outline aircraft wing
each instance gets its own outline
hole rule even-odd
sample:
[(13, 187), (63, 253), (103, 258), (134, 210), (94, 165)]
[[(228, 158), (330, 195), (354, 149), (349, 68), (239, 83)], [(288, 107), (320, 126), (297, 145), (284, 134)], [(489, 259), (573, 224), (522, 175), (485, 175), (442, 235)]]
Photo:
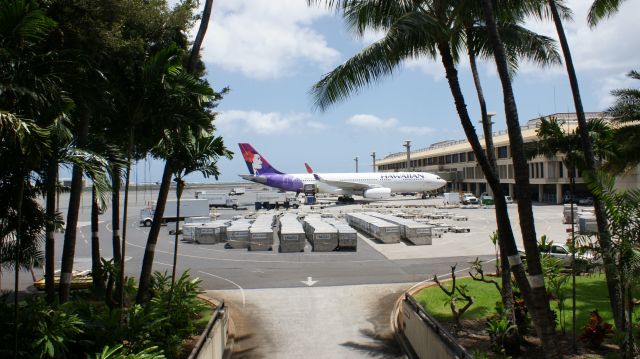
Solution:
[(362, 183), (347, 181), (328, 180), (324, 179), (317, 174), (314, 174), (314, 178), (318, 181), (329, 185), (335, 187), (342, 189), (349, 190), (365, 190), (375, 188), (381, 188), (381, 185), (374, 185)]

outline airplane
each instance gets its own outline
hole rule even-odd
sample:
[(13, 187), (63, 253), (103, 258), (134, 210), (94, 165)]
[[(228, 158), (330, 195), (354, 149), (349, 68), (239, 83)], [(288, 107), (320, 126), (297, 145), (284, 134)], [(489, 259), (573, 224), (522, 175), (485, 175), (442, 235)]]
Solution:
[[(301, 193), (306, 185), (315, 185), (318, 193), (327, 193), (339, 196), (338, 202), (352, 202), (354, 194), (369, 199), (388, 199), (392, 193), (413, 192), (425, 192), (438, 189), (446, 185), (446, 181), (434, 174), (423, 172), (388, 172), (366, 173), (332, 173), (320, 174), (316, 173), (286, 174), (275, 169), (265, 157), (261, 155), (248, 143), (239, 143), (240, 149), (249, 171), (250, 175), (238, 175), (243, 179), (262, 184), (282, 190)], [(312, 172), (311, 168), (307, 165), (308, 172)]]

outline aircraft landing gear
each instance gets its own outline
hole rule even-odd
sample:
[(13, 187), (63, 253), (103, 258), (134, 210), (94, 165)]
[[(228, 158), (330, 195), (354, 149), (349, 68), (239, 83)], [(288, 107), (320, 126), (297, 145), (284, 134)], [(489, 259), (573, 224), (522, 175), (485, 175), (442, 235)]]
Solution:
[(338, 203), (352, 203), (354, 202), (354, 198), (349, 196), (339, 196), (338, 199)]

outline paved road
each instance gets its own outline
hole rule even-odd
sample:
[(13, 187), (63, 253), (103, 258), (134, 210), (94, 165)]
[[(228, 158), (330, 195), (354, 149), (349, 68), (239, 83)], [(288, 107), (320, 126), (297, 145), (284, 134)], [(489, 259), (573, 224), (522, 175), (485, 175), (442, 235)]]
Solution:
[(385, 285), (360, 285), (354, 286), (275, 289), (257, 289), (240, 291), (208, 291), (207, 295), (217, 298), (223, 298), (230, 309), (235, 327), (233, 358), (374, 358), (400, 358), (404, 357), (393, 336), (390, 326), (390, 315), (394, 302), (410, 284), (387, 284)]

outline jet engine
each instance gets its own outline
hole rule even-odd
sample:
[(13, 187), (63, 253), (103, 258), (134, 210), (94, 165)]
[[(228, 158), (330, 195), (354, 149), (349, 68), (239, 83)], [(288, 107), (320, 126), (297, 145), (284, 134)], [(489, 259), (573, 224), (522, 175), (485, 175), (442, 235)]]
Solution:
[(389, 188), (372, 188), (374, 189), (369, 189), (364, 191), (363, 193), (363, 197), (371, 199), (385, 199), (390, 198), (391, 194), (391, 189)]

